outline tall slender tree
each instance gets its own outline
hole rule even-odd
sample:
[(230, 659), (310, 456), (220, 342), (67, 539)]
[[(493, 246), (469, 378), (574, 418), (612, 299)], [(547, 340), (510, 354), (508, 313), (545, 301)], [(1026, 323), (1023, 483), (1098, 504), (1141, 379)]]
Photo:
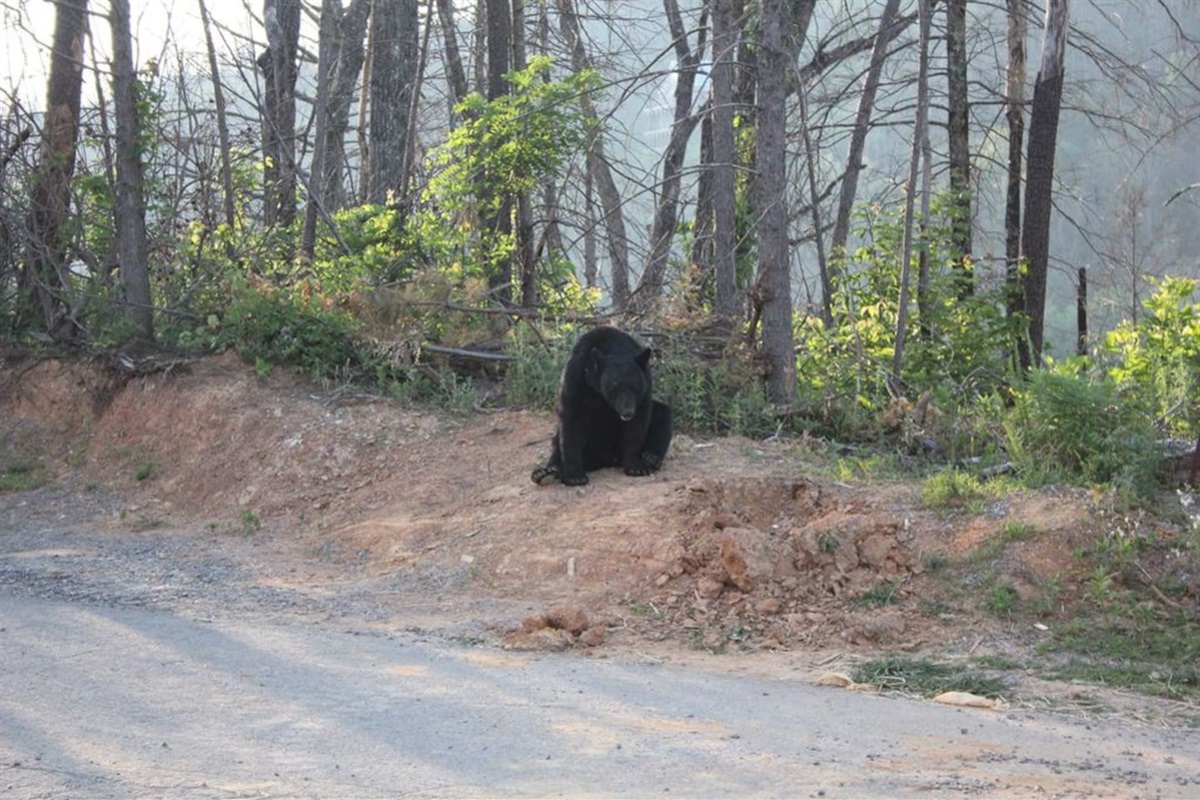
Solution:
[(72, 282), (67, 260), (69, 237), (67, 230), (71, 201), (71, 181), (75, 171), (77, 142), (80, 120), (84, 43), (87, 27), (87, 0), (62, 0), (56, 6), (55, 30), (52, 48), (46, 110), (37, 165), (33, 176), (28, 224), (29, 229), (28, 246), (21, 272), (21, 289), (28, 305), (21, 322), (34, 325), (39, 317), (46, 334), (57, 339), (73, 339), (78, 332), (73, 317)]
[(957, 271), (958, 293), (960, 297), (968, 296), (974, 292), (974, 277), (971, 257), (972, 245), (972, 189), (969, 140), (970, 110), (968, 90), (968, 62), (966, 41), (967, 25), (967, 0), (946, 0), (946, 63), (948, 116), (947, 120), (948, 144), (949, 186), (954, 209), (952, 234), (958, 255), (953, 266)]
[(259, 57), (258, 64), (263, 73), (265, 88), (262, 114), (264, 165), (264, 220), (269, 225), (289, 226), (295, 221), (297, 210), (296, 193), (297, 179), (296, 172), (295, 91), (298, 69), (297, 59), (301, 10), (301, 0), (264, 0), (264, 17), (268, 47)]
[(715, 288), (714, 310), (717, 316), (733, 321), (741, 312), (736, 283), (736, 155), (734, 125), (734, 68), (738, 38), (739, 22), (733, 0), (711, 0), (713, 33), (712, 108), (711, 194)]
[(1021, 194), (1023, 175), (1023, 167), (1026, 61), (1025, 49), (1027, 0), (1007, 0), (1007, 27), (1008, 61), (1005, 92), (1005, 111), (1008, 128), (1008, 145), (1005, 213), (1005, 242), (1006, 284), (1008, 300), (1007, 311), (1010, 319), (1024, 315), (1024, 300), (1020, 274), (1021, 268)]
[(154, 333), (144, 199), (141, 125), (137, 92), (137, 76), (133, 61), (129, 0), (110, 0), (109, 18), (112, 36), (113, 101), (116, 120), (116, 243), (121, 289), (127, 318), (133, 322), (145, 338), (153, 339)]
[(1044, 344), (1044, 319), (1049, 260), (1050, 223), (1053, 199), (1054, 168), (1058, 126), (1063, 91), (1064, 63), (1069, 27), (1069, 0), (1047, 0), (1041, 63), (1034, 86), (1027, 151), (1027, 177), (1025, 191), (1025, 213), (1022, 229), (1022, 252), (1027, 261), (1027, 268), (1021, 272), (1024, 309), (1029, 325), (1028, 340), (1019, 347), (1021, 367), (1027, 370), (1040, 363)]
[(759, 259), (755, 301), (761, 308), (763, 350), (768, 367), (767, 387), (769, 400), (777, 404), (790, 404), (794, 398), (796, 378), (788, 230), (786, 136), (786, 101), (790, 71), (789, 42), (792, 23), (787, 0), (760, 0), (756, 91), (757, 146), (754, 180), (754, 193)]

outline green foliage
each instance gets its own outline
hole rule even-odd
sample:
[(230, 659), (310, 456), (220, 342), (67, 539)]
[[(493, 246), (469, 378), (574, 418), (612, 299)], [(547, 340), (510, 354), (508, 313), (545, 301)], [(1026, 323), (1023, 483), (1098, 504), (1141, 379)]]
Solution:
[(469, 275), (484, 275), (493, 283), (502, 265), (514, 258), (516, 247), (514, 235), (489, 228), (501, 213), (508, 213), (516, 196), (534, 191), (544, 180), (556, 174), (573, 151), (581, 145), (589, 131), (577, 101), (581, 94), (599, 89), (600, 78), (589, 69), (556, 81), (548, 79), (553, 60), (545, 56), (536, 56), (526, 69), (508, 74), (513, 91), (487, 102), (478, 92), (468, 96), (455, 108), (464, 120), (433, 153), (429, 161), (433, 173), (423, 197), (429, 207), (416, 215), (410, 230), (415, 242), (439, 264), (455, 264)]
[(778, 424), (771, 411), (763, 383), (747, 359), (730, 356), (717, 360), (703, 359), (689, 352), (686, 341), (675, 337), (666, 337), (653, 364), (656, 396), (671, 406), (675, 430), (700, 435), (743, 435), (760, 439), (775, 432)]
[(944, 664), (898, 656), (889, 656), (865, 662), (855, 669), (852, 677), (855, 682), (876, 685), (884, 689), (909, 692), (925, 696), (932, 696), (949, 691), (962, 691), (986, 697), (999, 698), (1008, 688), (1003, 681), (971, 671), (961, 666)]
[(1167, 277), (1154, 283), (1158, 291), (1143, 303), (1146, 313), (1138, 322), (1124, 321), (1106, 335), (1100, 354), (1109, 364), (1109, 374), (1123, 390), (1137, 393), (1168, 430), (1178, 435), (1193, 437), (1200, 428), (1200, 303), (1194, 302), (1197, 291), (1197, 280)]
[(1065, 369), (1045, 369), (1032, 372), (1025, 388), (1016, 392), (1014, 405), (1004, 422), (1007, 448), (1013, 464), (1024, 479), (1034, 485), (1061, 481), (1091, 484), (1113, 484), (1136, 497), (1148, 497), (1154, 489), (1160, 456), (1154, 428), (1141, 407), (1122, 394), (1114, 381), (1107, 378), (1090, 378)]
[(954, 468), (948, 468), (931, 475), (922, 482), (922, 499), (925, 505), (934, 508), (938, 508), (953, 505), (961, 505), (968, 501), (983, 497), (985, 493), (982, 481), (974, 474)]
[[(846, 438), (870, 438), (882, 412), (892, 400), (887, 381), (894, 351), (899, 292), (899, 265), (903, 252), (903, 209), (872, 205), (860, 212), (858, 234), (867, 243), (834, 261), (836, 279), (831, 303), (835, 324), (829, 327), (818, 317), (811, 315), (797, 319), (797, 370), (801, 403), (815, 410), (831, 434)], [(961, 297), (961, 257), (954, 245), (955, 225), (961, 206), (941, 196), (932, 203), (930, 223), (921, 235), (929, 251), (930, 278), (925, 305), (910, 310), (902, 373), (905, 394), (914, 398), (928, 390), (958, 406), (991, 393), (1011, 376), (1009, 348), (1018, 332), (1016, 323), (1004, 316), (1003, 286), (981, 283), (970, 296)], [(911, 274), (918, 274), (915, 249)]]

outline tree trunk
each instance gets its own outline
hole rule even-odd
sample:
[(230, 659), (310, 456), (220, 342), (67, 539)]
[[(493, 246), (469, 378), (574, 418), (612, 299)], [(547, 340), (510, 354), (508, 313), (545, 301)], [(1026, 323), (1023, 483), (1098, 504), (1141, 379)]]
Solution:
[(33, 176), (29, 217), (29, 247), (21, 277), (21, 292), (27, 300), (29, 318), (21, 321), (32, 325), (38, 315), (47, 334), (57, 339), (72, 339), (76, 333), (71, 304), (71, 278), (67, 263), (68, 233), (64, 230), (71, 204), (71, 181), (74, 173), (81, 102), (84, 39), (87, 27), (87, 0), (63, 0), (57, 4), (47, 99), (47, 107), (37, 167)]
[(972, 197), (969, 138), (968, 60), (966, 42), (966, 20), (967, 0), (948, 0), (946, 8), (947, 21), (946, 40), (948, 111), (948, 140), (949, 186), (954, 209), (952, 224), (952, 235), (957, 253), (952, 268), (958, 269), (958, 296), (963, 299), (974, 292), (974, 278), (971, 258), (972, 244)]
[(712, 0), (712, 15), (713, 33), (711, 187), (713, 268), (715, 275), (715, 314), (732, 323), (741, 313), (736, 281), (736, 193), (734, 117), (734, 65), (739, 29), (733, 0)]
[[(529, 193), (523, 192), (515, 198), (516, 236), (516, 252), (519, 264), (519, 281), (521, 289), (520, 304), (527, 309), (534, 309), (537, 304), (537, 283), (532, 202)], [(512, 12), (512, 71), (524, 70), (527, 66), (527, 50), (525, 32), (525, 0), (511, 0)]]
[(678, 222), (678, 204), (682, 178), (682, 169), (688, 143), (698, 121), (697, 117), (691, 113), (695, 77), (705, 45), (704, 26), (701, 22), (699, 37), (695, 50), (689, 49), (687, 36), (677, 0), (664, 0), (665, 11), (677, 58), (674, 113), (670, 139), (663, 157), (662, 176), (650, 238), (651, 249), (647, 264), (631, 303), (636, 312), (646, 312), (661, 295), (672, 242)]
[(755, 299), (761, 308), (763, 349), (768, 367), (767, 385), (770, 402), (783, 405), (791, 404), (796, 383), (786, 193), (786, 101), (790, 63), (787, 33), (791, 26), (787, 0), (760, 0), (757, 66), (757, 152), (754, 180), (755, 207), (758, 221), (759, 266)]
[(364, 40), (371, 7), (371, 0), (352, 0), (340, 16), (338, 57), (331, 66), (330, 85), (327, 112), (327, 128), (325, 140), (325, 179), (321, 196), (328, 210), (343, 209), (348, 203), (348, 189), (349, 163), (346, 156), (346, 139), (350, 126), (350, 111), (356, 96), (356, 89), (365, 58)]
[(1026, 370), (1041, 363), (1043, 347), (1044, 317), (1049, 255), (1049, 240), (1057, 131), (1062, 98), (1065, 52), (1069, 26), (1069, 0), (1049, 0), (1046, 11), (1042, 61), (1034, 86), (1027, 153), (1027, 180), (1025, 190), (1025, 216), (1022, 231), (1022, 252), (1029, 262), (1023, 276), (1024, 309), (1029, 321), (1028, 344), (1021, 348), (1021, 366)]
[(905, 347), (906, 331), (908, 319), (909, 289), (913, 243), (914, 210), (921, 159), (926, 152), (926, 142), (928, 135), (928, 72), (930, 28), (930, 0), (919, 0), (919, 62), (917, 92), (917, 113), (914, 127), (905, 208), (903, 249), (900, 267), (900, 279), (895, 338), (891, 370), (888, 381), (890, 391), (896, 396), (902, 393), (901, 369)]
[(371, 55), (369, 145), (370, 155), (367, 196), (368, 202), (380, 204), (405, 200), (397, 196), (402, 188), (406, 149), (414, 144), (408, 141), (409, 116), (416, 79), (416, 67), (418, 59), (418, 0), (389, 0), (374, 3), (370, 20), (372, 47)]
[(864, 80), (853, 129), (851, 135), (845, 173), (841, 187), (838, 206), (831, 237), (829, 276), (831, 285), (837, 286), (845, 259), (850, 223), (856, 196), (859, 175), (864, 167), (862, 159), (883, 66), (887, 51), (887, 45), (890, 40), (885, 34), (898, 14), (900, 0), (887, 0), (875, 39), (869, 68)]
[(147, 339), (153, 339), (154, 333), (148, 259), (139, 118), (136, 91), (136, 75), (133, 60), (129, 0), (111, 0), (109, 18), (112, 36), (113, 99), (116, 122), (116, 231), (119, 271), (126, 315)]
[(1024, 314), (1024, 299), (1020, 276), (1021, 260), (1021, 195), (1023, 164), (1026, 61), (1025, 48), (1027, 0), (1007, 0), (1009, 61), (1006, 79), (1005, 105), (1008, 128), (1007, 186), (1005, 212), (1007, 313), (1011, 318)]
[[(606, 234), (610, 264), (610, 296), (614, 310), (620, 312), (625, 309), (630, 294), (628, 240), (622, 206), (622, 201), (605, 154), (603, 127), (599, 122), (594, 103), (588, 94), (580, 96), (580, 105), (589, 133), (586, 156), (586, 170), (600, 201), (602, 218)], [(577, 72), (592, 66), (583, 46), (576, 12), (572, 0), (558, 0), (561, 33), (572, 53), (572, 68)]]
[[(231, 232), (236, 224), (236, 213), (231, 162), (232, 152), (226, 109), (223, 84), (221, 80), (211, 29), (211, 20), (204, 0), (199, 0), (199, 5), (212, 83), (219, 143), (220, 174), (223, 196), (224, 223)], [(237, 257), (232, 242), (226, 242), (226, 256), (232, 261)]]
[[(487, 48), (486, 97), (490, 102), (511, 91), (505, 76), (510, 70), (510, 61), (512, 42), (512, 18), (509, 0), (485, 0), (487, 17), (486, 32), (486, 44)], [(480, 220), (485, 235), (499, 239), (511, 236), (513, 232), (514, 199), (510, 196), (501, 197), (496, 212), (490, 212)], [(492, 265), (489, 277), (489, 286), (496, 299), (506, 306), (512, 302), (512, 260), (506, 257), (502, 263)], [(491, 209), (495, 198), (481, 198), (480, 208)]]
[(459, 48), (452, 0), (437, 0), (439, 22), (442, 30), (447, 77), (451, 92), (451, 104), (454, 105), (461, 101), (470, 92)]
[(264, 0), (264, 20), (267, 34), (268, 48), (257, 60), (263, 72), (266, 91), (263, 113), (263, 149), (266, 162), (264, 169), (264, 220), (267, 225), (290, 226), (296, 218), (295, 125), (296, 111), (295, 94), (298, 43), (301, 7), (300, 0)]

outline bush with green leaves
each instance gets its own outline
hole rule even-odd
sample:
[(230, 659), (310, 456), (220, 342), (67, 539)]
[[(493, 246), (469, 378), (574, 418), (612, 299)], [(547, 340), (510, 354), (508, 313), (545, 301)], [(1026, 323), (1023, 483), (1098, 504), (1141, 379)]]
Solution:
[[(833, 327), (814, 315), (799, 318), (796, 326), (798, 390), (802, 404), (828, 415), (823, 419), (833, 435), (859, 439), (892, 399), (888, 385), (895, 343), (900, 288), (898, 267), (903, 251), (902, 209), (873, 205), (860, 210), (858, 235), (866, 244), (836, 260), (832, 302)], [(1004, 316), (1003, 286), (979, 281), (971, 294), (963, 296), (959, 259), (953, 237), (959, 206), (943, 196), (932, 203), (930, 222), (921, 235), (929, 253), (930, 278), (923, 303), (916, 304), (907, 321), (906, 346), (901, 371), (905, 393), (911, 400), (929, 389), (949, 405), (965, 404), (987, 395), (1011, 376), (1010, 345), (1016, 339), (1016, 323)], [(917, 254), (913, 252), (912, 275), (917, 276)]]
[(1147, 497), (1154, 492), (1161, 455), (1154, 427), (1144, 408), (1123, 394), (1116, 382), (1106, 377), (1090, 377), (1068, 367), (1032, 371), (1025, 385), (1015, 393), (1013, 406), (1003, 423), (1009, 457), (1023, 479), (1030, 483), (1079, 482), (1090, 485), (1111, 484), (1135, 497)]
[(1099, 356), (1108, 366), (1108, 373), (1124, 391), (1139, 395), (1167, 430), (1179, 436), (1194, 437), (1200, 428), (1200, 303), (1196, 302), (1197, 280), (1169, 276), (1155, 283), (1157, 291), (1142, 303), (1147, 313), (1135, 322), (1124, 321), (1106, 335)]

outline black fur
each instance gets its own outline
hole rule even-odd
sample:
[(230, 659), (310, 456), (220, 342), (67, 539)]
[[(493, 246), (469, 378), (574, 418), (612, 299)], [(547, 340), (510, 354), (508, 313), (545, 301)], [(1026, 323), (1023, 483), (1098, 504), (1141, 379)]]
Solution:
[(652, 381), (649, 367), (650, 349), (641, 345), (629, 335), (615, 328), (599, 327), (584, 334), (573, 348), (562, 373), (557, 410), (559, 421), (548, 463), (534, 470), (531, 479), (541, 485), (557, 480), (567, 485), (582, 485), (588, 482), (587, 472), (600, 468), (618, 466), (629, 476), (649, 475), (660, 468), (668, 450), (672, 433), (670, 406), (652, 399)]

